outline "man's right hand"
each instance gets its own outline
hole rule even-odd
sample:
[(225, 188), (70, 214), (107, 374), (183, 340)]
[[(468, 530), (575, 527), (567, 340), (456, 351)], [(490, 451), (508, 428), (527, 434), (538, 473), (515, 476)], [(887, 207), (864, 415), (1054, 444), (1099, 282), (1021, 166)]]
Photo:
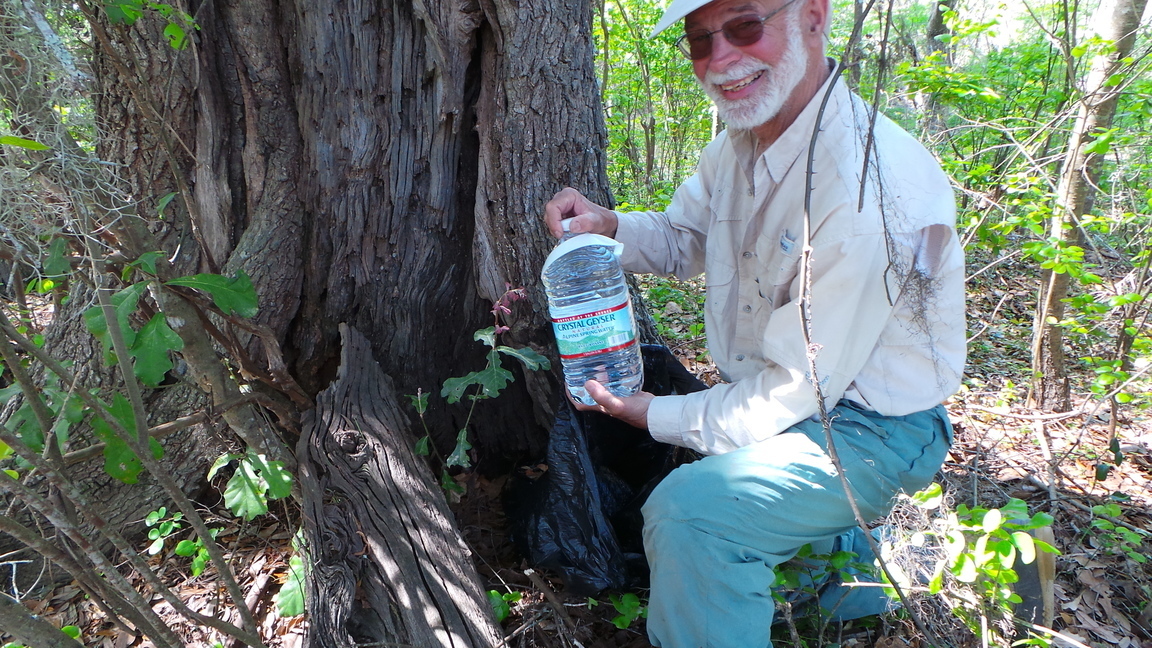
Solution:
[(552, 235), (559, 239), (565, 234), (560, 222), (571, 218), (570, 233), (596, 233), (611, 237), (615, 236), (618, 225), (616, 214), (612, 211), (590, 201), (575, 189), (565, 188), (556, 194), (545, 206), (545, 223)]

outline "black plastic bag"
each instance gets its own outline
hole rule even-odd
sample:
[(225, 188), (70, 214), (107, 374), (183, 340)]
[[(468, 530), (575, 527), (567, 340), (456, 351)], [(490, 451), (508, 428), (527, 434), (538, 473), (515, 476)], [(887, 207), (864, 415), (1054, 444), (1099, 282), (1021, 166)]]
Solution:
[[(648, 433), (602, 414), (578, 411), (564, 398), (551, 431), (546, 459), (514, 474), (505, 493), (504, 504), (513, 543), (530, 564), (562, 576), (568, 590), (577, 595), (591, 595), (603, 589), (642, 584), (647, 577), (647, 566), (643, 557), (640, 508), (655, 485), (675, 467), (694, 458), (685, 449), (654, 441)], [(665, 347), (645, 344), (642, 348), (645, 374), (644, 390), (657, 395), (684, 394), (707, 388), (687, 371)]]

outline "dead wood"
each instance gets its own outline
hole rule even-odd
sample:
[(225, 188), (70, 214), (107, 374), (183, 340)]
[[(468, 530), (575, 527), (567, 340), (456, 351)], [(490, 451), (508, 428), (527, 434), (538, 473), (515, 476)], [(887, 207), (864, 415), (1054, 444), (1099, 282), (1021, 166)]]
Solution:
[(308, 646), (400, 645), (469, 647), (497, 645), (501, 636), (467, 550), (457, 530), (445, 500), (426, 464), (413, 453), (415, 441), (402, 417), (391, 382), (373, 358), (368, 340), (344, 323), (340, 328), (343, 345), (337, 381), (318, 396), (316, 409), (308, 413), (298, 451), (310, 572), (307, 587), (307, 606), (311, 621), (306, 640)]

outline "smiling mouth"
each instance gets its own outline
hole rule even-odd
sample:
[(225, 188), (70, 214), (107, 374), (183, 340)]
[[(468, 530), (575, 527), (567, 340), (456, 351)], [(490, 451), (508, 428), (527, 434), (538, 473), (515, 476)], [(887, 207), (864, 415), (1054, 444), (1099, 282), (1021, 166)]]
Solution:
[(764, 74), (764, 70), (749, 76), (730, 84), (718, 85), (720, 89), (726, 92), (730, 92), (737, 91), (745, 87), (759, 79)]

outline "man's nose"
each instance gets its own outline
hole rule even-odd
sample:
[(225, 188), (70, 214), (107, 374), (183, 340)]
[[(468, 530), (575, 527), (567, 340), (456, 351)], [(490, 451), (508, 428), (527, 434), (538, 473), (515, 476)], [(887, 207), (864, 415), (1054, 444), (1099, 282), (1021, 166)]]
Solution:
[(743, 55), (739, 48), (731, 44), (722, 32), (718, 32), (712, 36), (712, 51), (709, 60), (709, 67), (714, 71), (720, 72), (723, 71)]

